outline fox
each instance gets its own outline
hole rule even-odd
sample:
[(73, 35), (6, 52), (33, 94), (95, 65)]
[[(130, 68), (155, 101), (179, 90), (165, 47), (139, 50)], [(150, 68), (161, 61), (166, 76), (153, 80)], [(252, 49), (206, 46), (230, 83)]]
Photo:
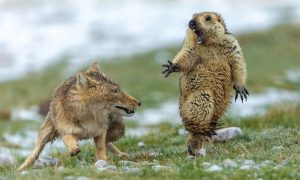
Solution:
[(48, 114), (40, 128), (34, 149), (21, 166), (16, 170), (22, 170), (32, 166), (39, 156), (44, 147), (47, 143), (52, 142), (57, 138), (61, 138), (68, 150), (70, 156), (75, 156), (80, 152), (80, 148), (78, 144), (78, 140), (93, 138), (96, 149), (96, 156), (98, 160), (107, 160), (106, 148), (110, 150), (112, 153), (122, 157), (128, 157), (129, 155), (119, 150), (113, 143), (115, 141), (124, 136), (125, 128), (123, 120), (123, 116), (129, 117), (133, 115), (138, 106), (141, 106), (141, 102), (120, 89), (118, 84), (110, 79), (100, 71), (99, 63), (94, 63), (84, 72), (80, 72), (76, 75), (62, 82), (56, 89), (53, 94)]

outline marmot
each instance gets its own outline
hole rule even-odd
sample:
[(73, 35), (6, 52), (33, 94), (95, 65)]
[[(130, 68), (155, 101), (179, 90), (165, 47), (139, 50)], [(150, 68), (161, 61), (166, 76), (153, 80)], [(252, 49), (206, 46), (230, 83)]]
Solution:
[(247, 100), (248, 91), (245, 87), (246, 75), (246, 66), (240, 45), (235, 37), (229, 33), (222, 17), (218, 13), (210, 12), (195, 13), (189, 23), (186, 36), (182, 48), (175, 57), (172, 62), (168, 60), (168, 64), (161, 65), (166, 69), (161, 73), (166, 77), (173, 72), (180, 72), (180, 101), (179, 108), (181, 117), (186, 129), (189, 133), (188, 143), (188, 150), (189, 154), (195, 156), (199, 155), (199, 149), (204, 147), (206, 143), (210, 141), (212, 135), (216, 135), (215, 131), (218, 127), (220, 118), (226, 111), (231, 100), (232, 94), (232, 86), (235, 91), (235, 101), (240, 94), (241, 101)]

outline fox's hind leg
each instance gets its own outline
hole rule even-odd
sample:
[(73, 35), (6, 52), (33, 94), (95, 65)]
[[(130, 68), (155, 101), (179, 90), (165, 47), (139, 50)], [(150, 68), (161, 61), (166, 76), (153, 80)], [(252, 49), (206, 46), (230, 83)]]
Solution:
[(57, 137), (57, 133), (55, 129), (55, 127), (52, 121), (51, 120), (51, 116), (49, 112), (48, 114), (45, 119), (45, 120), (40, 129), (37, 140), (35, 146), (34, 150), (31, 153), (26, 159), (24, 163), (18, 168), (18, 170), (22, 170), (25, 169), (34, 164), (34, 163), (38, 158), (42, 150), (47, 143), (52, 141)]
[(211, 91), (199, 91), (201, 92), (196, 92), (187, 97), (181, 105), (180, 108), (180, 113), (184, 123), (186, 129), (189, 133), (189, 136), (187, 144), (189, 154), (193, 156), (200, 156), (199, 151), (200, 149), (205, 147), (208, 142), (210, 142), (211, 136), (215, 134), (215, 128), (214, 123), (212, 120), (214, 108), (214, 101), (210, 92)]
[(67, 146), (69, 153), (70, 156), (74, 156), (78, 154), (80, 151), (80, 149), (77, 142), (77, 138), (73, 135), (66, 135), (62, 136), (62, 139), (66, 146)]

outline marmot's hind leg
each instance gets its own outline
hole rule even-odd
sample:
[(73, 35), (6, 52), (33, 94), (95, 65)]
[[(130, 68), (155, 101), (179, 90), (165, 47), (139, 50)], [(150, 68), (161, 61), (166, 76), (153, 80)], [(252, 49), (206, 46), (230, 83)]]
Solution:
[(212, 120), (214, 108), (214, 101), (210, 92), (210, 91), (196, 92), (190, 95), (187, 99), (182, 105), (181, 110), (181, 114), (185, 126), (190, 135), (187, 143), (189, 154), (195, 156), (199, 155), (199, 150), (204, 147), (205, 147), (208, 142), (210, 142), (211, 136), (215, 134), (215, 128), (214, 124)]
[(111, 151), (114, 154), (118, 155), (119, 157), (123, 157), (128, 158), (129, 156), (127, 153), (123, 152), (116, 147), (112, 142), (116, 141), (119, 139), (124, 136), (125, 131), (125, 127), (124, 123), (122, 119), (110, 119), (110, 120), (107, 132), (106, 139), (106, 145), (107, 149)]

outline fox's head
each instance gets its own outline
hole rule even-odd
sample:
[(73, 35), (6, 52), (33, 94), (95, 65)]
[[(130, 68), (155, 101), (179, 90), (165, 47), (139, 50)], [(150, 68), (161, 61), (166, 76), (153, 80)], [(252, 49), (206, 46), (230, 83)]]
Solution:
[(77, 74), (77, 78), (76, 87), (81, 95), (83, 101), (87, 104), (91, 105), (91, 107), (103, 107), (110, 112), (119, 114), (125, 116), (132, 116), (134, 113), (136, 108), (141, 105), (141, 102), (136, 99), (120, 89), (119, 85), (115, 82), (109, 79), (105, 74), (101, 73), (98, 63), (93, 63), (85, 73), (81, 73), (81, 72)]

